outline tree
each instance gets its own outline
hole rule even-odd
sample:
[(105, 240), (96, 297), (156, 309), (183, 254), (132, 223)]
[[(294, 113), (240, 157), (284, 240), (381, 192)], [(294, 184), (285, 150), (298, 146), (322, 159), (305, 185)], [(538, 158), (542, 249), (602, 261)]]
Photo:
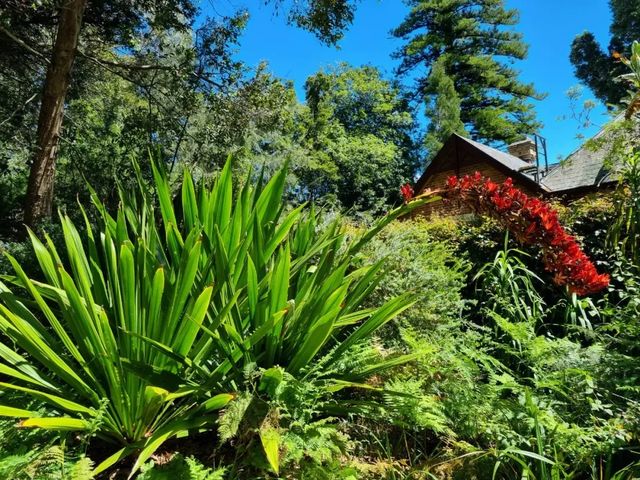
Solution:
[(190, 140), (181, 145), (179, 155), (181, 161), (208, 171), (221, 168), (230, 153), (234, 156), (236, 170), (247, 171), (250, 163), (261, 164), (268, 163), (273, 171), (282, 166), (283, 160), (295, 146), (295, 110), (301, 106), (296, 98), (293, 86), (276, 78), (268, 72), (266, 64), (260, 64), (251, 77), (247, 75), (231, 93), (207, 94), (199, 97), (199, 107), (191, 118), (186, 133)]
[(284, 4), (288, 6), (288, 22), (295, 24), (299, 27), (309, 31), (326, 44), (336, 44), (342, 37), (344, 32), (353, 21), (357, 0), (271, 0), (278, 6)]
[(334, 69), (319, 72), (308, 78), (306, 84), (306, 102), (309, 110), (308, 131), (306, 140), (310, 156), (314, 158), (311, 172), (297, 172), (304, 181), (310, 197), (334, 195), (343, 207), (364, 210), (382, 211), (387, 204), (397, 200), (398, 186), (412, 178), (419, 162), (419, 149), (415, 141), (416, 125), (410, 105), (397, 85), (383, 78), (379, 70), (370, 66), (355, 68), (343, 64)]
[[(59, 140), (62, 134), (62, 125), (67, 92), (74, 78), (71, 68), (79, 55), (96, 66), (116, 72), (134, 82), (137, 75), (152, 72), (162, 72), (218, 86), (209, 76), (210, 70), (202, 60), (214, 61), (220, 45), (215, 36), (205, 37), (199, 45), (198, 40), (183, 51), (182, 60), (175, 64), (163, 64), (163, 53), (155, 49), (138, 49), (139, 44), (149, 43), (150, 35), (189, 32), (193, 28), (197, 12), (195, 2), (191, 0), (145, 0), (134, 2), (123, 0), (107, 1), (65, 0), (33, 3), (25, 0), (14, 0), (0, 10), (0, 37), (11, 42), (23, 52), (22, 60), (29, 56), (47, 64), (47, 72), (42, 81), (37, 141), (34, 151), (25, 206), (25, 222), (32, 226), (40, 220), (51, 215), (55, 167)], [(302, 3), (296, 2), (288, 7), (289, 21), (313, 32), (324, 42), (334, 43), (341, 37), (341, 33), (352, 21), (355, 2), (347, 0), (336, 1), (310, 0)], [(40, 40), (47, 37), (52, 30), (55, 39), (53, 48), (49, 52)], [(186, 130), (186, 119), (178, 130), (178, 136)], [(150, 57), (152, 61), (146, 64), (139, 61)], [(149, 90), (149, 85), (143, 82), (140, 88)]]
[(520, 82), (517, 78), (518, 72), (508, 65), (514, 61), (526, 58), (527, 47), (519, 33), (507, 28), (518, 23), (518, 11), (504, 8), (504, 0), (408, 0), (411, 10), (406, 19), (391, 33), (406, 42), (394, 55), (402, 61), (397, 71), (401, 76), (426, 69), (427, 75), (418, 75), (414, 97), (421, 99), (431, 99), (429, 76), (437, 61), (441, 59), (441, 66), (453, 82), (460, 99), (460, 118), (473, 138), (493, 142), (510, 142), (541, 127), (529, 99), (540, 99), (544, 97), (536, 92), (533, 85)]
[(431, 158), (438, 152), (449, 136), (455, 133), (466, 136), (465, 126), (460, 117), (461, 101), (452, 79), (447, 75), (444, 65), (444, 56), (434, 63), (428, 78), (425, 90), (426, 115), (430, 120), (424, 140), (426, 150)]
[(640, 39), (640, 0), (610, 0), (609, 4), (612, 12), (613, 20), (610, 28), (611, 36), (607, 52), (604, 51), (591, 32), (585, 32), (577, 36), (574, 40), (571, 47), (570, 60), (574, 67), (576, 77), (583, 83), (591, 89), (596, 97), (610, 106), (618, 105), (626, 93), (626, 89), (617, 81), (618, 77), (626, 72), (626, 67), (615, 57), (614, 53), (629, 55), (633, 41)]
[(71, 71), (75, 58), (86, 0), (70, 0), (61, 5), (59, 12), (59, 19), (56, 37), (45, 79), (37, 130), (37, 144), (28, 181), (25, 209), (25, 224), (32, 226), (41, 218), (51, 216), (53, 197), (53, 188), (56, 156), (62, 124), (66, 94), (70, 83)]
[[(72, 81), (72, 68), (77, 58), (83, 29), (92, 33), (82, 44), (86, 57), (99, 64), (105, 63), (94, 57), (94, 49), (109, 50), (97, 44), (105, 43), (111, 47), (132, 48), (136, 32), (161, 24), (166, 28), (186, 28), (194, 18), (195, 10), (190, 2), (185, 0), (158, 2), (143, 1), (137, 3), (135, 8), (125, 1), (107, 2), (88, 2), (84, 0), (64, 0), (59, 2), (44, 2), (40, 5), (19, 1), (3, 9), (0, 16), (3, 36), (17, 44), (24, 50), (23, 61), (30, 56), (46, 64), (46, 74), (43, 79), (37, 130), (36, 144), (34, 148), (24, 208), (24, 221), (31, 226), (52, 213), (54, 178), (58, 147), (61, 135), (67, 93)], [(37, 41), (52, 31), (53, 47), (50, 51), (42, 51), (39, 45), (33, 46), (30, 41)], [(15, 33), (32, 33), (26, 42)]]

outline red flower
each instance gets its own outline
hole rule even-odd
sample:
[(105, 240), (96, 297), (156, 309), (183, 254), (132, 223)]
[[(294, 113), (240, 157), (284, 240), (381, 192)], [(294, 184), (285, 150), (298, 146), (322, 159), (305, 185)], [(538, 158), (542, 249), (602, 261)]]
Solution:
[(579, 295), (586, 295), (600, 291), (608, 286), (610, 277), (606, 274), (599, 274), (593, 264), (582, 250), (576, 240), (563, 229), (559, 222), (557, 213), (549, 205), (537, 198), (530, 198), (523, 192), (514, 187), (512, 179), (508, 178), (501, 184), (496, 184), (476, 171), (473, 176), (466, 175), (460, 179), (454, 176), (448, 179), (444, 193), (445, 199), (460, 201), (470, 206), (478, 213), (487, 215), (495, 219), (513, 233), (517, 240), (524, 244), (540, 246), (542, 253), (542, 257), (545, 269), (553, 274), (554, 282), (559, 285), (567, 285), (570, 291)]
[(498, 188), (498, 184), (493, 182), (489, 179), (487, 179), (487, 181), (485, 183), (485, 188), (487, 192), (487, 193), (491, 194), (495, 193)]
[(405, 203), (409, 201), (413, 198), (414, 194), (414, 191), (412, 187), (409, 183), (407, 183), (400, 188), (400, 191), (405, 201)]

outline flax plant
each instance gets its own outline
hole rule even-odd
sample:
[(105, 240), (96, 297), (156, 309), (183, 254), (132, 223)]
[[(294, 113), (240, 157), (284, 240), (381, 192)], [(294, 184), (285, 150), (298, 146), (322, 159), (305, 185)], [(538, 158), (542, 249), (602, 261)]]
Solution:
[(140, 452), (131, 474), (170, 437), (215, 426), (216, 411), (231, 401), (244, 380), (243, 371), (252, 364), (265, 369), (276, 366), (297, 378), (304, 378), (322, 355), (325, 370), (318, 374), (328, 392), (357, 385), (376, 372), (412, 358), (405, 356), (367, 365), (359, 371), (337, 374), (331, 367), (377, 329), (412, 304), (414, 296), (410, 291), (373, 310), (360, 305), (382, 279), (382, 263), (360, 269), (352, 266), (353, 255), (379, 230), (399, 216), (434, 199), (413, 202), (390, 213), (358, 239), (347, 245), (339, 220), (320, 230), (316, 211), (303, 206), (287, 211), (283, 199), (286, 169), (276, 173), (269, 182), (245, 183), (235, 197), (229, 161), (213, 184), (204, 179), (197, 183), (185, 169), (180, 192), (174, 197), (166, 171), (153, 164), (153, 184), (148, 186), (137, 167), (139, 191), (120, 191), (121, 203), (116, 213), (110, 213), (93, 192), (93, 202), (98, 214), (98, 229), (93, 227), (83, 209), (86, 224), (81, 232), (66, 215), (61, 215), (66, 262), (49, 237), (43, 242), (32, 232), (28, 233), (45, 281), (30, 279), (15, 259), (8, 257), (16, 273), (0, 282), (1, 374), (9, 380), (0, 384), (3, 389), (19, 391), (40, 400), (50, 408), (46, 418), (10, 405), (0, 406), (0, 415), (22, 418), (21, 426), (80, 431), (93, 429), (99, 438), (123, 446), (95, 469), (97, 474), (133, 452)]

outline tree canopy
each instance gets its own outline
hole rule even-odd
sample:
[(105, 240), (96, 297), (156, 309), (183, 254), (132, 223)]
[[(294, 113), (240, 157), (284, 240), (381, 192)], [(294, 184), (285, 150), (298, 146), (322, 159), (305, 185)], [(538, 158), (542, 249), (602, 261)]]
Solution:
[(402, 61), (397, 71), (401, 75), (415, 75), (414, 99), (432, 104), (434, 97), (443, 94), (432, 88), (442, 80), (430, 78), (432, 74), (441, 77), (443, 71), (452, 81), (457, 95), (460, 99), (460, 118), (472, 138), (493, 142), (510, 142), (526, 134), (534, 133), (540, 126), (530, 100), (544, 98), (530, 85), (517, 80), (518, 72), (509, 65), (515, 61), (526, 58), (527, 48), (520, 34), (512, 29), (518, 22), (518, 11), (505, 8), (503, 0), (409, 0), (411, 11), (403, 22), (393, 32), (394, 36), (403, 40), (404, 44), (394, 55)]
[[(15, 0), (3, 6), (0, 12), (0, 38), (11, 47), (0, 52), (0, 63), (12, 77), (19, 79), (15, 88), (26, 80), (31, 84), (41, 85), (40, 92), (24, 97), (24, 91), (16, 102), (0, 105), (10, 112), (20, 112), (27, 103), (39, 104), (37, 133), (32, 142), (32, 159), (25, 203), (25, 222), (32, 225), (52, 214), (54, 178), (68, 90), (81, 87), (86, 75), (81, 72), (98, 69), (111, 72), (135, 84), (147, 97), (149, 105), (162, 110), (173, 123), (173, 141), (179, 145), (187, 129), (189, 114), (182, 114), (197, 102), (194, 97), (198, 92), (222, 90), (240, 80), (243, 74), (239, 64), (230, 58), (228, 47), (234, 43), (246, 20), (244, 11), (218, 22), (207, 20), (196, 26), (197, 2), (190, 0), (172, 0), (131, 2), (74, 0), (66, 3), (47, 1), (35, 3)], [(344, 0), (338, 1), (311, 0), (303, 2), (274, 1), (277, 9), (286, 11), (288, 21), (312, 32), (323, 42), (331, 44), (340, 40), (343, 31), (353, 20), (355, 2)], [(22, 62), (29, 57), (33, 63), (26, 68)], [(178, 102), (180, 113), (175, 112)]]
[(571, 47), (570, 60), (574, 67), (576, 77), (583, 83), (591, 89), (596, 97), (610, 106), (618, 104), (626, 94), (626, 89), (619, 84), (618, 77), (626, 72), (627, 68), (616, 58), (615, 54), (629, 55), (633, 41), (640, 39), (640, 0), (610, 0), (609, 3), (613, 17), (610, 29), (611, 37), (606, 52), (591, 32), (584, 32), (575, 38)]
[[(379, 70), (370, 66), (351, 68), (343, 64), (336, 68), (319, 72), (306, 81), (306, 101), (310, 115), (308, 140), (310, 148), (309, 154), (316, 157), (325, 170), (324, 181), (317, 187), (325, 193), (334, 193), (343, 207), (365, 210), (380, 210), (384, 204), (397, 197), (397, 186), (412, 177), (419, 161), (415, 143), (416, 125), (408, 102), (397, 85), (383, 78)], [(310, 184), (310, 193), (317, 188)]]

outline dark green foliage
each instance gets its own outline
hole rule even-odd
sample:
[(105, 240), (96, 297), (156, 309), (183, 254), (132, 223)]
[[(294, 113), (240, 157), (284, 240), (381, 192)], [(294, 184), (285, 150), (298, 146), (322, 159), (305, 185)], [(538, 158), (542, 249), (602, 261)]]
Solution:
[(344, 32), (350, 25), (353, 21), (354, 15), (356, 9), (357, 1), (351, 0), (306, 0), (300, 1), (278, 0), (273, 0), (276, 5), (285, 5), (289, 6), (288, 17), (289, 21), (315, 34), (319, 39), (328, 44), (335, 44), (341, 39)]
[(455, 88), (454, 81), (446, 72), (444, 64), (444, 58), (440, 57), (434, 64), (427, 80), (425, 89), (426, 115), (429, 121), (424, 141), (425, 147), (431, 158), (435, 155), (450, 136), (455, 133), (465, 136), (466, 132), (464, 124), (461, 119), (461, 100)]
[(591, 89), (597, 98), (613, 107), (619, 104), (621, 99), (626, 95), (626, 90), (620, 82), (615, 79), (626, 72), (626, 67), (611, 54), (615, 52), (629, 56), (632, 42), (640, 37), (640, 2), (636, 0), (610, 0), (609, 4), (613, 15), (613, 19), (610, 29), (612, 35), (606, 51), (600, 46), (591, 32), (585, 32), (577, 36), (574, 40), (571, 48), (570, 59), (575, 69), (576, 76)]
[[(224, 107), (225, 101), (249, 83), (246, 66), (233, 58), (233, 50), (249, 16), (242, 10), (221, 19), (198, 18), (197, 2), (189, 0), (76, 2), (73, 17), (79, 19), (70, 38), (67, 28), (58, 28), (65, 7), (57, 2), (10, 2), (0, 8), (0, 39), (6, 47), (0, 53), (0, 84), (7, 95), (0, 102), (0, 145), (7, 144), (7, 159), (0, 158), (0, 181), (10, 174), (4, 164), (22, 162), (32, 156), (32, 175), (24, 205), (26, 222), (32, 225), (52, 214), (54, 175), (58, 144), (74, 145), (74, 139), (59, 125), (69, 123), (62, 109), (51, 108), (88, 95), (87, 90), (108, 75), (116, 76), (131, 84), (138, 98), (131, 98), (134, 110), (140, 107), (140, 99), (147, 111), (135, 120), (136, 134), (128, 136), (136, 145), (118, 141), (106, 150), (137, 148), (140, 144), (162, 152), (163, 158), (171, 162), (188, 161), (182, 147), (189, 138), (202, 138), (193, 128), (193, 123), (220, 125), (214, 120), (227, 119), (215, 133), (218, 150), (226, 152), (217, 158), (204, 157), (221, 167), (231, 147), (241, 147), (248, 133), (229, 124), (236, 120)], [(288, 20), (312, 32), (327, 44), (336, 43), (353, 18), (355, 2), (312, 0), (287, 4)], [(11, 230), (20, 230), (16, 205), (21, 199), (22, 191), (10, 192), (0, 212), (0, 220), (8, 220)], [(66, 56), (54, 47), (57, 33), (73, 45)], [(45, 73), (60, 71), (60, 67), (48, 68), (67, 57), (65, 73), (56, 77)], [(244, 112), (237, 120), (253, 119), (255, 110), (239, 108), (233, 113)], [(37, 155), (51, 149), (48, 161)], [(45, 194), (36, 192), (38, 185), (44, 185)], [(218, 119), (211, 119), (211, 111), (219, 115)], [(39, 177), (45, 171), (50, 172), (45, 179)], [(36, 140), (36, 126), (42, 132)], [(46, 124), (56, 125), (52, 128), (44, 128)], [(260, 117), (270, 117), (261, 111)]]
[(596, 97), (601, 101), (611, 105), (617, 105), (625, 94), (625, 90), (620, 83), (613, 80), (625, 71), (624, 67), (612, 57), (611, 52), (604, 52), (592, 33), (584, 32), (574, 39), (571, 47), (570, 60), (574, 67), (576, 77), (590, 88)]
[(203, 465), (198, 461), (192, 457), (185, 457), (179, 454), (175, 454), (167, 463), (159, 464), (154, 461), (150, 461), (142, 467), (140, 473), (137, 477), (138, 480), (224, 480), (226, 468), (210, 468)]
[(26, 190), (27, 178), (28, 173), (26, 167), (25, 154), (26, 150), (14, 151), (13, 153), (11, 148), (2, 144), (0, 155), (0, 238), (10, 238), (14, 236), (19, 228), (19, 223), (21, 219), (23, 198)]
[(306, 99), (310, 114), (308, 132), (306, 141), (310, 155), (319, 167), (300, 174), (301, 179), (309, 180), (301, 186), (307, 190), (306, 195), (311, 198), (333, 194), (344, 208), (377, 213), (384, 211), (385, 206), (398, 200), (398, 186), (411, 179), (418, 165), (418, 151), (414, 142), (416, 125), (409, 106), (398, 86), (383, 78), (380, 72), (374, 67), (351, 68), (345, 64), (335, 69), (320, 72), (310, 77), (306, 83)]
[[(393, 35), (404, 40), (405, 44), (395, 55), (402, 61), (397, 73), (403, 75), (426, 70), (428, 74), (417, 77), (414, 98), (420, 100), (446, 94), (450, 86), (446, 90), (433, 88), (433, 83), (440, 84), (442, 80), (431, 78), (432, 74), (439, 77), (438, 68), (442, 68), (446, 74), (453, 82), (460, 101), (460, 118), (472, 138), (493, 142), (510, 142), (525, 134), (533, 133), (540, 127), (529, 99), (542, 99), (531, 84), (525, 84), (517, 80), (517, 72), (506, 62), (526, 58), (527, 48), (521, 35), (510, 28), (518, 23), (518, 11), (511, 9), (506, 9), (503, 0), (409, 0), (411, 11), (403, 23), (393, 31)], [(458, 127), (454, 122), (452, 131), (457, 131)]]

